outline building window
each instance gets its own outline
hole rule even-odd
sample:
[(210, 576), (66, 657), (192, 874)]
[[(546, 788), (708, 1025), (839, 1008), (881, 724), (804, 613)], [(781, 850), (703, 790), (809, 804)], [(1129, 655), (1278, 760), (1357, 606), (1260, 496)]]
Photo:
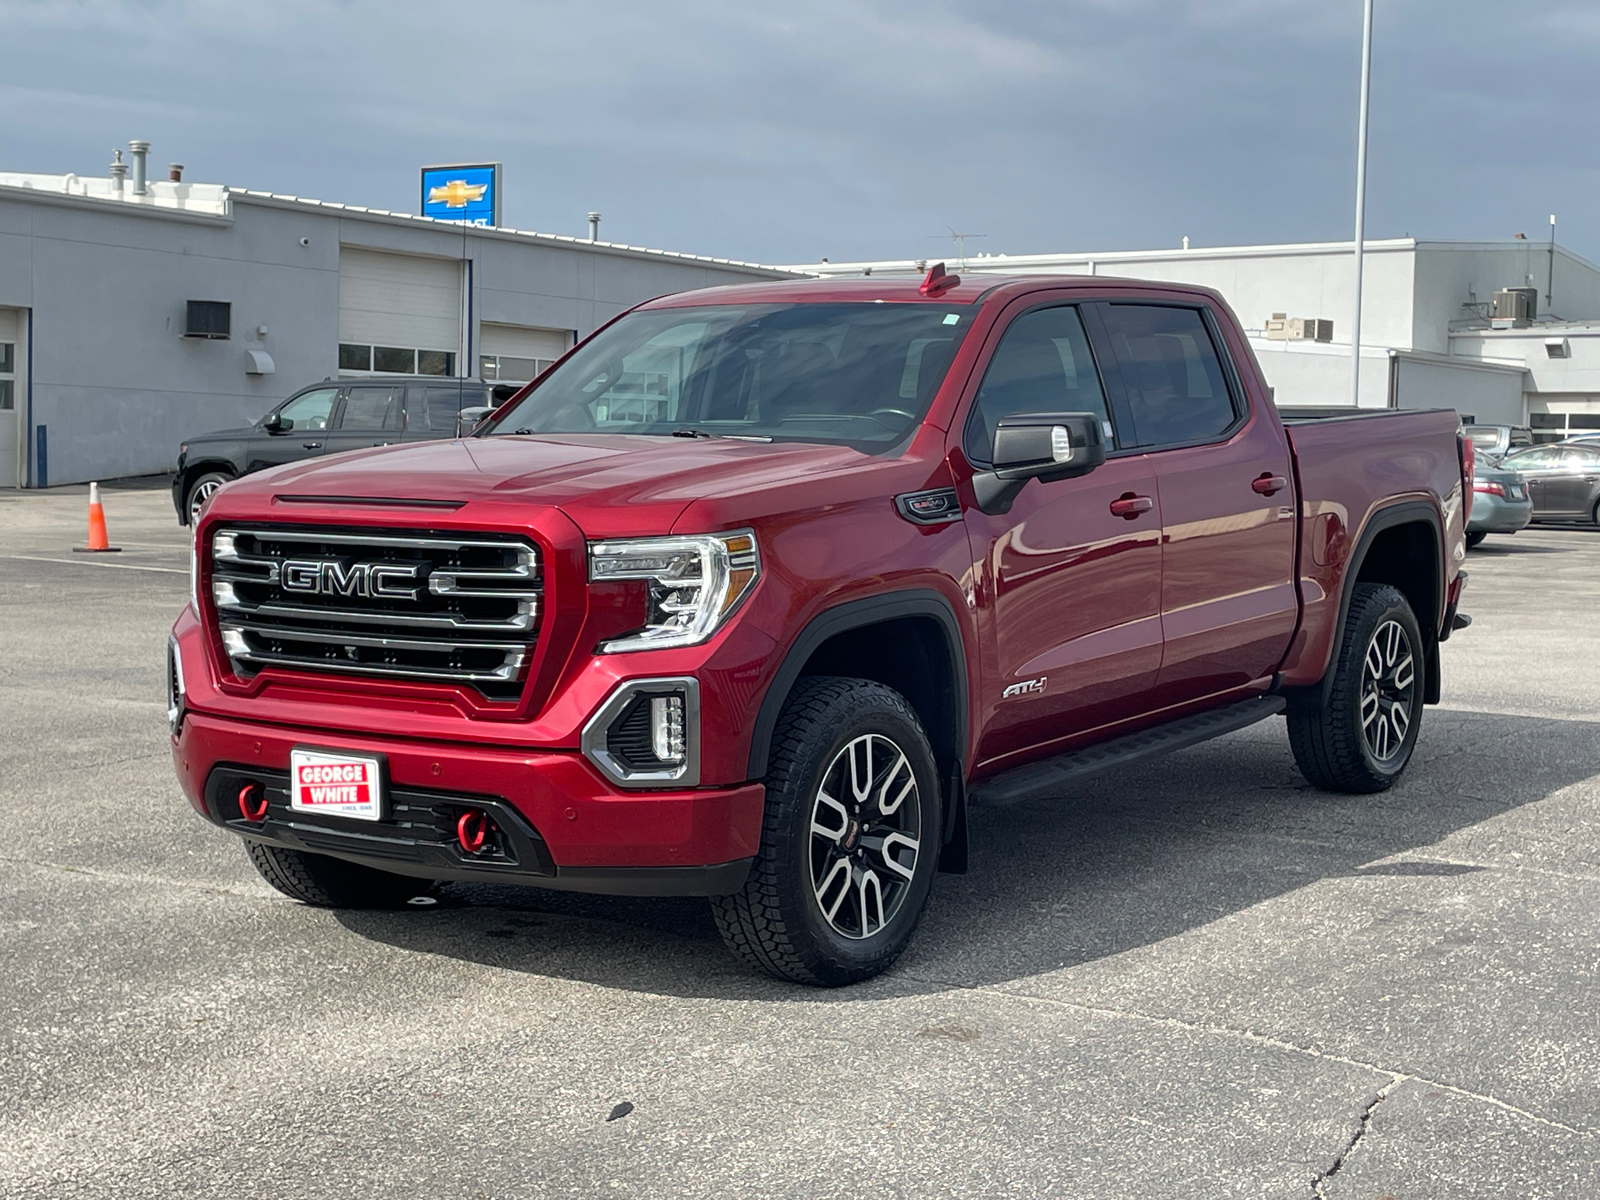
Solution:
[(450, 351), (350, 344), (339, 344), (339, 368), (342, 374), (389, 374), (453, 376), (455, 371), (455, 353)]
[(15, 343), (0, 343), (0, 411), (12, 411), (15, 407)]
[(229, 339), (231, 332), (231, 302), (190, 300), (187, 303), (185, 337), (222, 340)]
[(487, 381), (525, 383), (536, 378), (553, 365), (553, 360), (502, 355), (482, 355), (480, 361), (482, 378)]
[(372, 346), (366, 345), (339, 344), (339, 370), (371, 371), (372, 366)]

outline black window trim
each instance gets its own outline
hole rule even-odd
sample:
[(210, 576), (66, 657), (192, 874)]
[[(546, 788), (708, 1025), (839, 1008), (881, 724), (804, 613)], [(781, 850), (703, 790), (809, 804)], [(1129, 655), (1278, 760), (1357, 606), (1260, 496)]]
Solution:
[(979, 419), (979, 393), (1008, 332), (1019, 321), (1036, 312), (1060, 308), (1076, 308), (1091, 354), (1113, 430), (1115, 448), (1108, 444), (1106, 458), (1118, 458), (1146, 452), (1141, 448), (1121, 446), (1122, 431), (1134, 429), (1118, 379), (1114, 388), (1106, 367), (1106, 356), (1110, 347), (1101, 345), (1087, 311), (1097, 301), (1078, 297), (1067, 299), (1057, 297), (1029, 305), (1010, 318), (999, 328), (997, 339), (977, 378), (977, 384), (971, 393), (965, 420), (961, 422), (960, 448), (972, 465), (986, 469), (992, 468), (992, 460), (975, 460), (968, 451), (968, 437), (972, 424)]
[[(1119, 297), (1085, 302), (1086, 307), (1091, 303), (1095, 305), (1096, 333), (1104, 338), (1104, 354), (1115, 365), (1116, 385), (1122, 403), (1126, 406), (1131, 429), (1138, 443), (1129, 452), (1150, 454), (1227, 443), (1249, 422), (1253, 412), (1249, 398), (1211, 306), (1203, 301), (1188, 302), (1161, 298)], [(1144, 442), (1140, 436), (1116, 355), (1101, 310), (1115, 305), (1125, 307), (1155, 307), (1197, 310), (1217, 355), (1235, 416), (1233, 421), (1217, 434), (1181, 442), (1164, 443)]]

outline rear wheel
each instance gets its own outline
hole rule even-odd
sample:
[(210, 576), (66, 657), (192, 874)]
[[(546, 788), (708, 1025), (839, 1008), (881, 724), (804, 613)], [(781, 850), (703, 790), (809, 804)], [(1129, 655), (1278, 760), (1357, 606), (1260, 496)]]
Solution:
[(915, 712), (898, 692), (870, 681), (817, 676), (801, 681), (786, 703), (775, 730), (768, 775), (762, 845), (743, 891), (710, 901), (716, 921), (728, 947), (748, 965), (779, 978), (815, 985), (838, 986), (870, 978), (889, 967), (905, 948), (926, 903), (936, 865), (941, 833), (939, 794), (934, 756)]
[(1372, 793), (1391, 788), (1409, 762), (1420, 728), (1423, 703), (1423, 640), (1415, 617), (1404, 595), (1390, 585), (1356, 584), (1333, 670), (1332, 687), (1324, 708), (1291, 712), (1287, 720), (1291, 747), (1301, 772), (1314, 786), (1335, 792)]
[(1465, 543), (1468, 548), (1474, 548), (1483, 542), (1487, 535), (1486, 531), (1468, 531), (1465, 536)]
[(204, 505), (215, 492), (233, 477), (225, 473), (212, 471), (198, 476), (190, 485), (187, 497), (187, 509), (191, 526), (195, 524)]
[(275, 889), (291, 898), (313, 906), (336, 908), (390, 908), (402, 905), (412, 898), (430, 893), (435, 886), (432, 881), (389, 873), (339, 859), (253, 841), (246, 841), (247, 852), (258, 873)]

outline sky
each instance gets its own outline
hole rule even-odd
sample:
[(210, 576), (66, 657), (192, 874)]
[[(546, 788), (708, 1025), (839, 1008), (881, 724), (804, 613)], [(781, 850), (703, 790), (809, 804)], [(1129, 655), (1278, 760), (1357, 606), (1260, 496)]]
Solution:
[[(968, 254), (1104, 250), (1332, 240), (1352, 236), (1361, 0), (1009, 0), (1000, 4), (948, 0), (586, 0), (462, 1), (0, 0), (0, 170), (103, 175), (113, 148), (144, 137), (162, 178), (168, 161), (183, 161), (187, 179), (416, 212), (421, 164), (494, 160), (505, 163), (503, 222), (519, 229), (585, 235), (587, 211), (601, 210), (605, 240), (768, 263), (954, 256), (949, 231), (969, 233)], [(1376, 0), (1367, 236), (1547, 239), (1553, 211), (1562, 245), (1600, 262), (1596, 129), (1600, 106), (1600, 4), (1553, 0), (1534, 6), (1482, 0)]]

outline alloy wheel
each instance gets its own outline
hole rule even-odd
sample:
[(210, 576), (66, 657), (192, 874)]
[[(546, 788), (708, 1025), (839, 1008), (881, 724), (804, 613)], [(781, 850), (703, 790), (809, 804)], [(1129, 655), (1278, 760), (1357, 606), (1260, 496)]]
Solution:
[(823, 917), (837, 934), (850, 939), (870, 938), (891, 922), (904, 904), (916, 872), (922, 835), (920, 796), (914, 770), (906, 754), (890, 737), (869, 733), (852, 739), (835, 757), (824, 774), (811, 808), (809, 858), (813, 891)]
[(211, 479), (198, 484), (190, 494), (190, 515), (191, 525), (196, 522), (205, 504), (209, 499), (223, 484), (223, 480)]
[(1364, 658), (1360, 699), (1360, 710), (1363, 738), (1370, 755), (1381, 765), (1401, 754), (1412, 721), (1415, 686), (1415, 658), (1407, 633), (1397, 621), (1388, 620), (1381, 623), (1373, 635)]

